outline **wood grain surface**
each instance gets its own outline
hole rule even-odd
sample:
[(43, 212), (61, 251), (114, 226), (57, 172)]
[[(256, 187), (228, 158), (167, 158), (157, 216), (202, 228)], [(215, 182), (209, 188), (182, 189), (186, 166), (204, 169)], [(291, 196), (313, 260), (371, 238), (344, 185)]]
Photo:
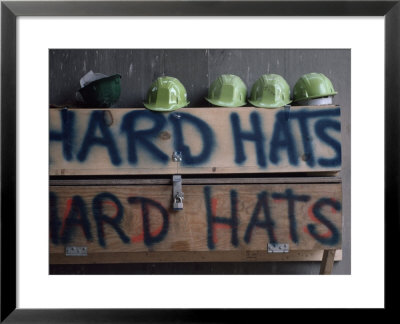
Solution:
[[(171, 174), (175, 173), (190, 174), (318, 172), (339, 172), (341, 168), (341, 153), (340, 108), (336, 106), (316, 107), (293, 107), (288, 108), (264, 109), (251, 107), (231, 108), (183, 108), (171, 113), (155, 113), (145, 109), (50, 109), (50, 117), (49, 175), (125, 175)], [(182, 152), (182, 162), (174, 162), (172, 158), (174, 152)]]
[[(57, 262), (70, 262), (70, 257), (64, 257), (66, 246), (87, 246), (91, 262), (102, 263), (111, 258), (101, 255), (117, 253), (131, 253), (131, 257), (121, 257), (121, 261), (126, 260), (134, 260), (136, 254), (142, 262), (145, 258), (153, 259), (146, 254), (156, 252), (159, 256), (168, 251), (160, 260), (177, 261), (181, 258), (189, 260), (196, 257), (182, 257), (183, 253), (201, 253), (203, 259), (208, 260), (207, 252), (229, 252), (229, 260), (235, 259), (240, 260), (254, 252), (256, 257), (266, 252), (268, 243), (288, 243), (291, 251), (310, 251), (341, 248), (342, 219), (341, 204), (341, 183), (301, 184), (297, 183), (287, 184), (249, 184), (183, 185), (185, 197), (183, 210), (177, 211), (172, 210), (172, 189), (170, 185), (81, 186), (50, 186), (50, 253)], [(79, 257), (78, 262), (84, 261), (85, 257)]]

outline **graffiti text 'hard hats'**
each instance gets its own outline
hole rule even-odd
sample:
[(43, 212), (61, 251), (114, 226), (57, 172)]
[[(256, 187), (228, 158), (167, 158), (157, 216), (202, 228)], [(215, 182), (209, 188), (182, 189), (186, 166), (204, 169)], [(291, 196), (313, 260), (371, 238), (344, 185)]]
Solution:
[(185, 88), (181, 82), (176, 78), (167, 76), (163, 76), (156, 79), (151, 85), (148, 91), (147, 96), (147, 102), (144, 102), (144, 106), (149, 109), (155, 111), (172, 111), (186, 106), (190, 103), (187, 100), (187, 93)]
[(276, 108), (281, 107), (287, 105), (291, 103), (290, 96), (290, 88), (288, 84), (285, 79), (281, 76), (276, 74), (264, 74), (255, 82), (251, 90), (251, 94), (248, 100), (251, 104), (257, 107), (266, 108)]
[(82, 97), (86, 105), (95, 108), (107, 108), (111, 106), (119, 100), (121, 90), (120, 83), (121, 75), (116, 74), (111, 76), (110, 76), (99, 79), (89, 83), (83, 87), (78, 91)]
[(205, 99), (212, 104), (217, 106), (228, 107), (237, 107), (242, 106), (246, 104), (247, 88), (245, 84), (240, 77), (230, 74), (223, 74), (216, 79), (210, 86), (208, 93), (208, 95)]
[(308, 73), (300, 77), (296, 83), (293, 89), (293, 101), (295, 102), (313, 99), (332, 96), (336, 95), (337, 93), (334, 89), (331, 82), (324, 74), (320, 73)]

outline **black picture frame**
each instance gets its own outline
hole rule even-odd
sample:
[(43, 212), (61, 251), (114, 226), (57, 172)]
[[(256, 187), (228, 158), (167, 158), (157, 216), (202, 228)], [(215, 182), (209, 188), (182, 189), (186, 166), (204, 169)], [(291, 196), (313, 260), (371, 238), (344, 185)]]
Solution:
[(108, 309), (97, 310), (89, 309), (20, 309), (16, 307), (17, 294), (16, 289), (16, 168), (16, 35), (16, 19), (20, 16), (384, 16), (385, 22), (385, 192), (385, 309), (391, 309), (395, 302), (387, 296), (392, 296), (398, 280), (394, 267), (388, 266), (391, 254), (396, 253), (392, 239), (399, 236), (399, 192), (398, 188), (399, 174), (398, 170), (400, 150), (399, 138), (400, 68), (399, 64), (400, 52), (400, 1), (328, 1), (285, 1), (259, 1), (100, 1), (75, 1), (71, 2), (57, 1), (1, 1), (1, 8), (1, 296), (1, 322), (10, 323), (92, 323), (167, 322), (228, 322), (234, 311), (214, 310), (212, 314), (184, 309), (180, 310)]

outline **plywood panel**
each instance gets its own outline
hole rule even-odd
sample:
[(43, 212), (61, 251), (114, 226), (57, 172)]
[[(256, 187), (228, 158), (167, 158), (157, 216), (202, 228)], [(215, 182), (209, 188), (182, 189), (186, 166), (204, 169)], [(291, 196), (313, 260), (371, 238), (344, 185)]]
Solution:
[[(340, 108), (336, 106), (324, 107), (298, 107), (271, 109), (261, 109), (252, 107), (230, 108), (183, 108), (171, 113), (155, 113), (145, 109), (50, 109), (50, 175), (102, 175), (171, 174), (176, 173), (191, 174), (316, 172), (339, 172), (341, 167), (341, 155)], [(182, 152), (182, 163), (177, 163), (171, 159), (174, 151)]]
[(62, 255), (66, 246), (86, 246), (90, 255), (97, 254), (96, 262), (102, 262), (101, 253), (134, 253), (129, 259), (134, 259), (135, 252), (142, 256), (155, 252), (168, 252), (175, 261), (173, 252), (219, 252), (228, 251), (239, 259), (254, 252), (265, 253), (269, 242), (288, 243), (291, 251), (304, 250), (340, 249), (342, 228), (341, 197), (341, 183), (297, 184), (191, 185), (184, 185), (183, 190), (185, 194), (184, 209), (180, 211), (172, 211), (172, 188), (168, 185), (94, 186), (50, 186), (50, 253)]

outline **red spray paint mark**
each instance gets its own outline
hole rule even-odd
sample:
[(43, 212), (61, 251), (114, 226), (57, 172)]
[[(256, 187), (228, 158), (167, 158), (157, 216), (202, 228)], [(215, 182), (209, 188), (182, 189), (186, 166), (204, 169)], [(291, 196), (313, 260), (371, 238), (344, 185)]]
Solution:
[(313, 212), (314, 204), (310, 206), (308, 210), (308, 215), (310, 219), (317, 223), (321, 223), (320, 222), (315, 216)]
[[(214, 244), (218, 243), (218, 238), (216, 234), (217, 230), (220, 229), (230, 229), (231, 227), (229, 224), (213, 223), (213, 240)], [(217, 202), (218, 202), (216, 198), (211, 198), (211, 207), (212, 215), (216, 215), (217, 206)]]
[[(63, 235), (65, 228), (65, 224), (68, 217), (71, 211), (73, 199), (72, 198), (68, 198), (66, 202), (66, 209), (65, 209), (62, 221), (62, 225), (60, 233)], [(83, 224), (79, 223), (81, 224), (78, 224), (81, 228), (85, 236), (85, 230), (83, 226)]]
[(218, 202), (216, 198), (211, 198), (211, 205), (212, 215), (216, 215), (217, 203)]
[(214, 224), (213, 239), (214, 243), (218, 243), (218, 238), (216, 234), (216, 230), (221, 229), (229, 229), (232, 227), (228, 224)]
[[(336, 214), (337, 212), (337, 211), (332, 205), (331, 208), (332, 213)], [(329, 198), (333, 201), (332, 202), (336, 204), (337, 202), (337, 200), (333, 198)]]
[[(131, 237), (131, 241), (132, 243), (136, 243), (143, 242), (144, 240), (144, 232), (142, 232), (142, 233), (136, 236)], [(151, 236), (156, 236), (162, 231), (163, 225), (160, 226), (160, 227), (155, 230), (151, 232)]]
[(62, 223), (61, 232), (61, 236), (64, 231), (65, 229), (65, 223), (68, 216), (71, 210), (72, 204), (72, 198), (68, 198), (66, 204), (66, 208), (64, 212)]
[[(315, 216), (313, 212), (313, 210), (314, 204), (310, 206), (308, 210), (308, 215), (310, 219), (316, 223), (321, 224), (321, 223)], [(326, 232), (319, 235), (324, 238), (328, 238), (331, 236), (331, 232), (329, 230)], [(305, 234), (310, 234), (307, 227), (308, 226), (304, 226), (303, 230)], [(333, 209), (336, 214), (336, 209), (335, 211), (332, 207), (332, 211)]]

